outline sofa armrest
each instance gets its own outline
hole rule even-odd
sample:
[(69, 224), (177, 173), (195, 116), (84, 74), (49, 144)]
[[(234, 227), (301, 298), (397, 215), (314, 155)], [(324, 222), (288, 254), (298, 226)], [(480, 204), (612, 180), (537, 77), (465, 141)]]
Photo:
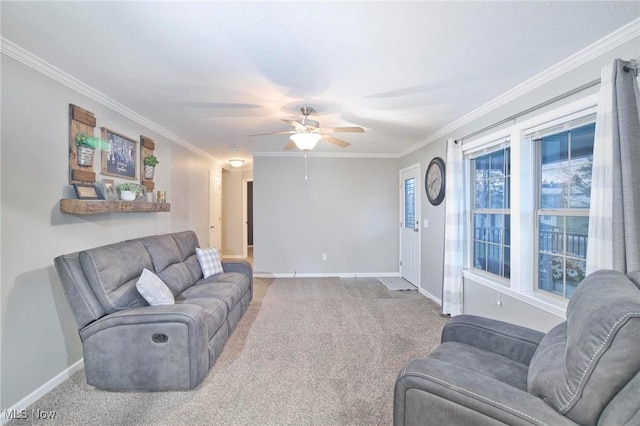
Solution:
[(471, 315), (460, 315), (450, 319), (445, 326), (442, 333), (442, 342), (453, 341), (463, 343), (498, 354), (525, 365), (529, 364), (544, 334), (535, 330), (509, 323)]
[(205, 377), (209, 369), (208, 333), (205, 311), (198, 306), (189, 304), (177, 304), (175, 305), (147, 306), (117, 312), (103, 317), (80, 330), (80, 336), (83, 342), (84, 361), (87, 384), (106, 389), (131, 390), (181, 390), (192, 389)]
[(438, 359), (420, 358), (411, 361), (400, 373), (396, 381), (394, 397), (394, 425), (398, 425), (493, 424), (500, 422), (511, 425), (577, 425), (574, 422), (558, 413), (541, 399), (526, 392), (494, 379)]
[(224, 272), (237, 272), (241, 273), (245, 275), (249, 278), (250, 284), (250, 291), (253, 296), (253, 272), (251, 264), (249, 262), (241, 260), (222, 260), (222, 264)]

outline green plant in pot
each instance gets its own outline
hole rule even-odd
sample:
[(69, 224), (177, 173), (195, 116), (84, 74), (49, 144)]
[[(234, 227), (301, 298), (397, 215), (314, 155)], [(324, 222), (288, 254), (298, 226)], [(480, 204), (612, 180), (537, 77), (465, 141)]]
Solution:
[(77, 148), (77, 161), (78, 165), (83, 166), (92, 166), (95, 149), (99, 147), (102, 139), (82, 133), (79, 134), (75, 136), (75, 140)]
[(154, 175), (155, 167), (159, 162), (157, 158), (157, 157), (152, 154), (147, 156), (144, 159), (144, 178), (147, 179), (152, 180)]
[(134, 183), (122, 183), (117, 186), (117, 188), (120, 192), (120, 198), (124, 201), (132, 201), (136, 199), (136, 195), (142, 190), (141, 185)]

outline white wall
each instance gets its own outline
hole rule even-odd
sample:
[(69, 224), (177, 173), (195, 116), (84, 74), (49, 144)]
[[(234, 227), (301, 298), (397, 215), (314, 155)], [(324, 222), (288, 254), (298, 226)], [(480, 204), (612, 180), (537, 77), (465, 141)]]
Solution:
[[(208, 245), (208, 170), (221, 170), (218, 162), (194, 152), (87, 98), (4, 55), (2, 59), (1, 200), (1, 269), (1, 391), (0, 412), (13, 407), (82, 358), (82, 352), (76, 325), (53, 265), (53, 258), (59, 255), (136, 237), (191, 229), (196, 232), (202, 245)], [(74, 193), (68, 182), (69, 102), (93, 112), (97, 119), (97, 127), (104, 126), (137, 140), (141, 133), (155, 140), (159, 161), (155, 178), (156, 188), (167, 190), (171, 213), (116, 213), (87, 216), (64, 214), (59, 211), (59, 200)]]
[[(259, 274), (361, 274), (398, 273), (398, 163), (396, 159), (310, 157), (308, 161), (308, 180), (305, 180), (305, 165), (303, 156), (254, 157), (254, 271)], [(327, 261), (321, 260), (322, 252), (327, 254)]]

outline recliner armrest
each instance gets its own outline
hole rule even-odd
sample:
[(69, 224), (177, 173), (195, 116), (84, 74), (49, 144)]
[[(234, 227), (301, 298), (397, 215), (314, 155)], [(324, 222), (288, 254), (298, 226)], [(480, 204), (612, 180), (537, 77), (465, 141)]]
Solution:
[(492, 378), (437, 359), (427, 358), (419, 358), (411, 361), (400, 373), (396, 381), (394, 397), (394, 425), (398, 425), (489, 424), (500, 422), (511, 425), (577, 425), (574, 422), (558, 413), (541, 399), (533, 395)]
[(209, 340), (205, 311), (198, 305), (182, 304), (139, 307), (113, 313), (103, 317), (80, 330), (83, 347), (86, 379), (88, 384), (105, 389), (132, 390), (184, 390), (194, 388), (206, 375), (210, 367)]
[(535, 330), (509, 323), (471, 315), (460, 315), (450, 319), (443, 329), (441, 342), (453, 341), (463, 343), (501, 355), (528, 366), (544, 334)]
[(253, 270), (251, 265), (249, 262), (241, 260), (221, 260), (224, 272), (237, 272), (241, 273), (245, 275), (249, 278), (250, 284), (250, 291), (253, 296)]

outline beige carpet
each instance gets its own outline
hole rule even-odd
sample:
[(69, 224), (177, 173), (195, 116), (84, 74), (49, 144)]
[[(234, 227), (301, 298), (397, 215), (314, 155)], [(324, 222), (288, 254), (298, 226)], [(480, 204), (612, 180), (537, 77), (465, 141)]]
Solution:
[[(248, 311), (226, 345), (222, 355), (205, 380), (196, 390), (184, 392), (115, 392), (99, 390), (86, 385), (82, 370), (28, 408), (57, 411), (55, 420), (40, 420), (42, 425), (182, 425), (390, 425), (392, 421), (394, 380), (399, 371), (411, 358), (427, 354), (436, 346), (445, 320), (438, 315), (440, 307), (416, 292), (391, 292), (374, 279), (255, 279), (255, 296)], [(9, 422), (13, 425), (35, 424), (39, 422), (30, 419)]]

